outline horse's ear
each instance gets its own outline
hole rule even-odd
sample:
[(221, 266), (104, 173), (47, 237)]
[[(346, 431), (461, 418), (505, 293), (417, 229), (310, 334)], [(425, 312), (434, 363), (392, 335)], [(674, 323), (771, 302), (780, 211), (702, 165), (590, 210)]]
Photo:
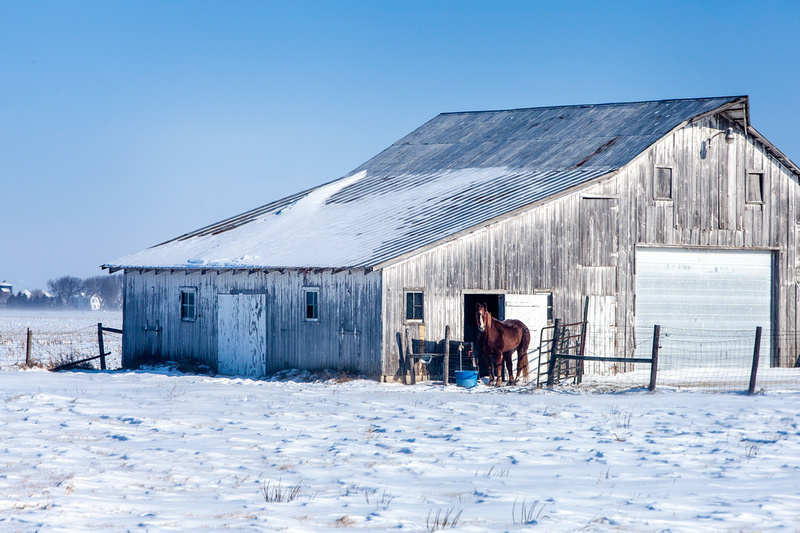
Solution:
[(480, 303), (476, 303), (476, 310), (480, 310), (481, 306), (481, 304)]

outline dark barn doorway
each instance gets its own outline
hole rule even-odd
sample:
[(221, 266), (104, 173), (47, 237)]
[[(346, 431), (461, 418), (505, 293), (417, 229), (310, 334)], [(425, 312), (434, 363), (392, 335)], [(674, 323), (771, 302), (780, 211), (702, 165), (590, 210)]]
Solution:
[[(471, 293), (464, 293), (464, 341), (477, 343), (479, 333), (476, 317), (476, 305), (479, 303), (485, 303), (492, 316), (502, 321), (504, 315), (503, 294)], [(489, 369), (485, 367), (484, 361), (476, 352), (476, 356), (480, 376), (485, 376), (489, 375)], [(477, 344), (475, 346), (477, 352)]]

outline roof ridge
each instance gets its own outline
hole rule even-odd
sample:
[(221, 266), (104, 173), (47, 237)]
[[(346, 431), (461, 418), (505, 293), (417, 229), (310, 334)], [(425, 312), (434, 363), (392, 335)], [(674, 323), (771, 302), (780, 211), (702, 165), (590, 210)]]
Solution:
[(438, 115), (445, 115), (471, 114), (492, 113), (553, 109), (572, 109), (611, 106), (638, 104), (655, 103), (690, 101), (726, 100), (733, 101), (740, 98), (746, 98), (748, 95), (731, 95), (729, 96), (703, 97), (697, 98), (683, 98), (618, 102), (608, 102), (589, 104), (567, 105), (544, 106), (502, 109), (463, 111), (443, 112)]

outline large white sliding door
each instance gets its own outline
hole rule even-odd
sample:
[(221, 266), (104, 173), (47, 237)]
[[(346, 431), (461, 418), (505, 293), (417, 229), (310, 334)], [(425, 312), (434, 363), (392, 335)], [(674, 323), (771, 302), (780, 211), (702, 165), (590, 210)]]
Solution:
[[(772, 252), (766, 251), (684, 249), (680, 248), (636, 248), (636, 293), (635, 312), (637, 340), (645, 338), (652, 330), (654, 324), (661, 324), (664, 335), (662, 345), (670, 342), (669, 336), (694, 338), (698, 344), (715, 342), (715, 338), (728, 337), (735, 332), (746, 334), (761, 326), (763, 330), (761, 352), (763, 361), (769, 361), (772, 308)], [(649, 353), (651, 348), (648, 343), (640, 343), (640, 352)], [(692, 364), (700, 365), (710, 363), (698, 357)], [(716, 366), (725, 361), (713, 361)]]

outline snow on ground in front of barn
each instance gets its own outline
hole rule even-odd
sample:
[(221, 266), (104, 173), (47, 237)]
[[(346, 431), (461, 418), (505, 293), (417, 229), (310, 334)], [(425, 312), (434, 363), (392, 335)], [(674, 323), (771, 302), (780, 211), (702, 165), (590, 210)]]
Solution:
[(157, 368), (149, 372), (67, 372), (56, 374), (40, 370), (0, 372), (2, 420), (0, 438), (0, 530), (74, 531), (91, 529), (328, 531), (333, 528), (430, 530), (446, 517), (464, 531), (520, 531), (535, 525), (542, 530), (703, 531), (800, 530), (800, 394), (792, 393), (739, 394), (633, 390), (608, 394), (478, 386), (471, 390), (427, 384), (408, 386), (359, 380), (343, 382), (263, 381), (180, 374)]

